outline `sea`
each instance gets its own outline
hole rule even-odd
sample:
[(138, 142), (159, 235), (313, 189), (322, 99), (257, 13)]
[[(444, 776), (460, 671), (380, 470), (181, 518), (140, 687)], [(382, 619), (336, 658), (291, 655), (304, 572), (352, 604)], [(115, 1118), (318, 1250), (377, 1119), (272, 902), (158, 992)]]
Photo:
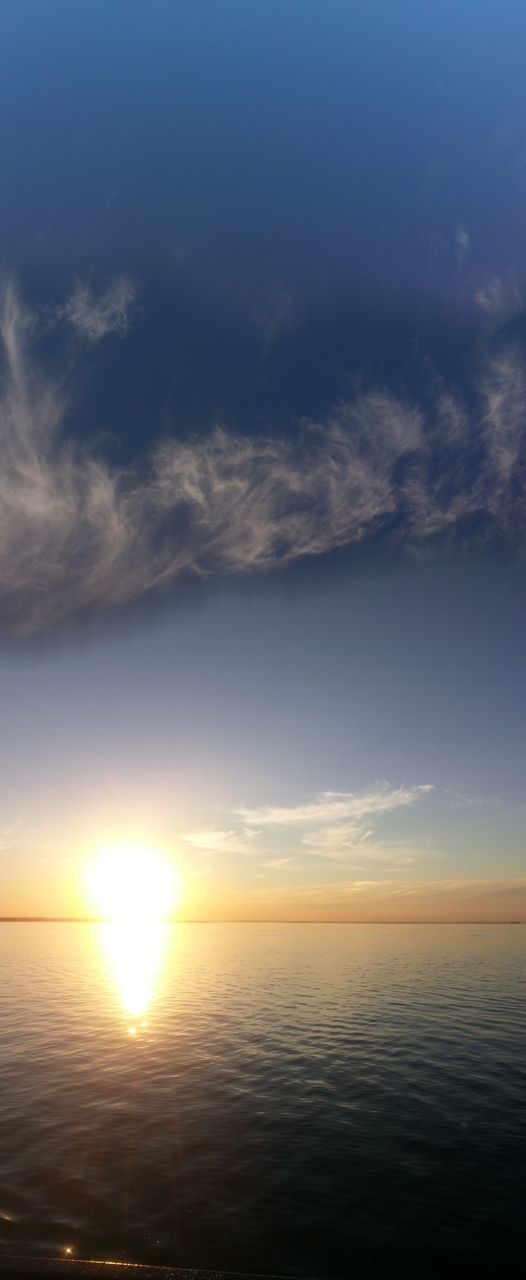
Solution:
[(526, 926), (473, 924), (141, 924), (9, 923), (0, 924), (0, 1262), (14, 1255), (107, 1259), (336, 1280), (402, 1271), (422, 1275), (510, 1274), (524, 1263), (526, 1167)]

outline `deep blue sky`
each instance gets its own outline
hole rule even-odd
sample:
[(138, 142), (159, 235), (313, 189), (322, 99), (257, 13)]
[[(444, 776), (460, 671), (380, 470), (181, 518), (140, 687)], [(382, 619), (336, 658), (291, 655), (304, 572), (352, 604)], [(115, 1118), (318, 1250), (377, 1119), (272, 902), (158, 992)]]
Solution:
[(403, 285), (424, 292), (460, 289), (456, 235), (461, 224), (471, 240), (470, 271), (524, 270), (524, 247), (519, 212), (526, 188), (523, 70), (524, 10), (520, 0), (499, 5), (483, 0), (423, 4), (416, 0), (330, 0), (251, 0), (143, 3), (132, 0), (17, 4), (6, 0), (1, 12), (2, 234), (4, 249), (55, 269), (157, 265), (165, 272), (184, 266), (206, 284), (246, 296), (271, 284), (302, 289), (360, 278), (383, 287)]
[[(0, 582), (3, 757), (0, 787), (0, 884), (6, 912), (75, 904), (79, 862), (108, 832), (160, 843), (186, 868), (189, 913), (353, 913), (357, 893), (367, 900), (361, 914), (520, 915), (523, 878), (525, 431), (526, 350), (524, 216), (526, 189), (525, 11), (523, 3), (303, 0), (75, 3), (4, 0), (0, 13), (0, 232), (5, 276), (13, 283), (4, 308), (5, 378), (1, 407)], [(319, 796), (345, 792), (346, 816)], [(227, 443), (210, 443), (219, 423)]]

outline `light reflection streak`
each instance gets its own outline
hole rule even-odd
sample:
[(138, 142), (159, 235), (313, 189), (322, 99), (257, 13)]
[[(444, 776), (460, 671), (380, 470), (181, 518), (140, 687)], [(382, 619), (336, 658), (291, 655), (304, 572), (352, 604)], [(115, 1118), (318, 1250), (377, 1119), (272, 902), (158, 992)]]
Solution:
[(102, 944), (109, 972), (118, 992), (121, 1004), (127, 1019), (132, 1025), (128, 1026), (128, 1033), (132, 1038), (141, 1030), (147, 1029), (149, 1025), (146, 1016), (155, 998), (166, 954), (169, 926), (161, 922), (116, 921), (100, 924)]

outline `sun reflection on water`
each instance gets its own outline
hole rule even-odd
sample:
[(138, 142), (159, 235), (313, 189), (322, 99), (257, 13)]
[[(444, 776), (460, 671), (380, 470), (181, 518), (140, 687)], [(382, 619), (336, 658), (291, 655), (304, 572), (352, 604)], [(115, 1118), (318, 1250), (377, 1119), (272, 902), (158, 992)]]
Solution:
[(181, 877), (172, 860), (138, 843), (130, 842), (103, 847), (85, 866), (85, 884), (89, 904), (105, 921), (99, 925), (105, 961), (112, 981), (117, 990), (128, 1023), (127, 1031), (132, 1040), (148, 1028), (147, 1014), (156, 996), (161, 972), (164, 962), (170, 926), (167, 922), (180, 896)]
[(109, 972), (117, 990), (128, 1024), (128, 1033), (131, 1038), (148, 1029), (149, 1023), (146, 1016), (155, 999), (167, 949), (169, 925), (161, 922), (128, 922), (116, 921), (100, 925), (102, 943)]

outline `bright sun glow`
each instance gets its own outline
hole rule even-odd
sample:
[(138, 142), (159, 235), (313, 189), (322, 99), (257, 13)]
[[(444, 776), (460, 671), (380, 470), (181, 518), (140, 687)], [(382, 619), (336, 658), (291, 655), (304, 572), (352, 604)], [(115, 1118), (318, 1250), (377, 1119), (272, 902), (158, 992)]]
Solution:
[(129, 924), (135, 921), (156, 922), (169, 918), (179, 898), (179, 878), (173, 865), (158, 854), (145, 848), (131, 845), (122, 845), (103, 849), (87, 868), (87, 887), (92, 909), (103, 918), (124, 924)]

